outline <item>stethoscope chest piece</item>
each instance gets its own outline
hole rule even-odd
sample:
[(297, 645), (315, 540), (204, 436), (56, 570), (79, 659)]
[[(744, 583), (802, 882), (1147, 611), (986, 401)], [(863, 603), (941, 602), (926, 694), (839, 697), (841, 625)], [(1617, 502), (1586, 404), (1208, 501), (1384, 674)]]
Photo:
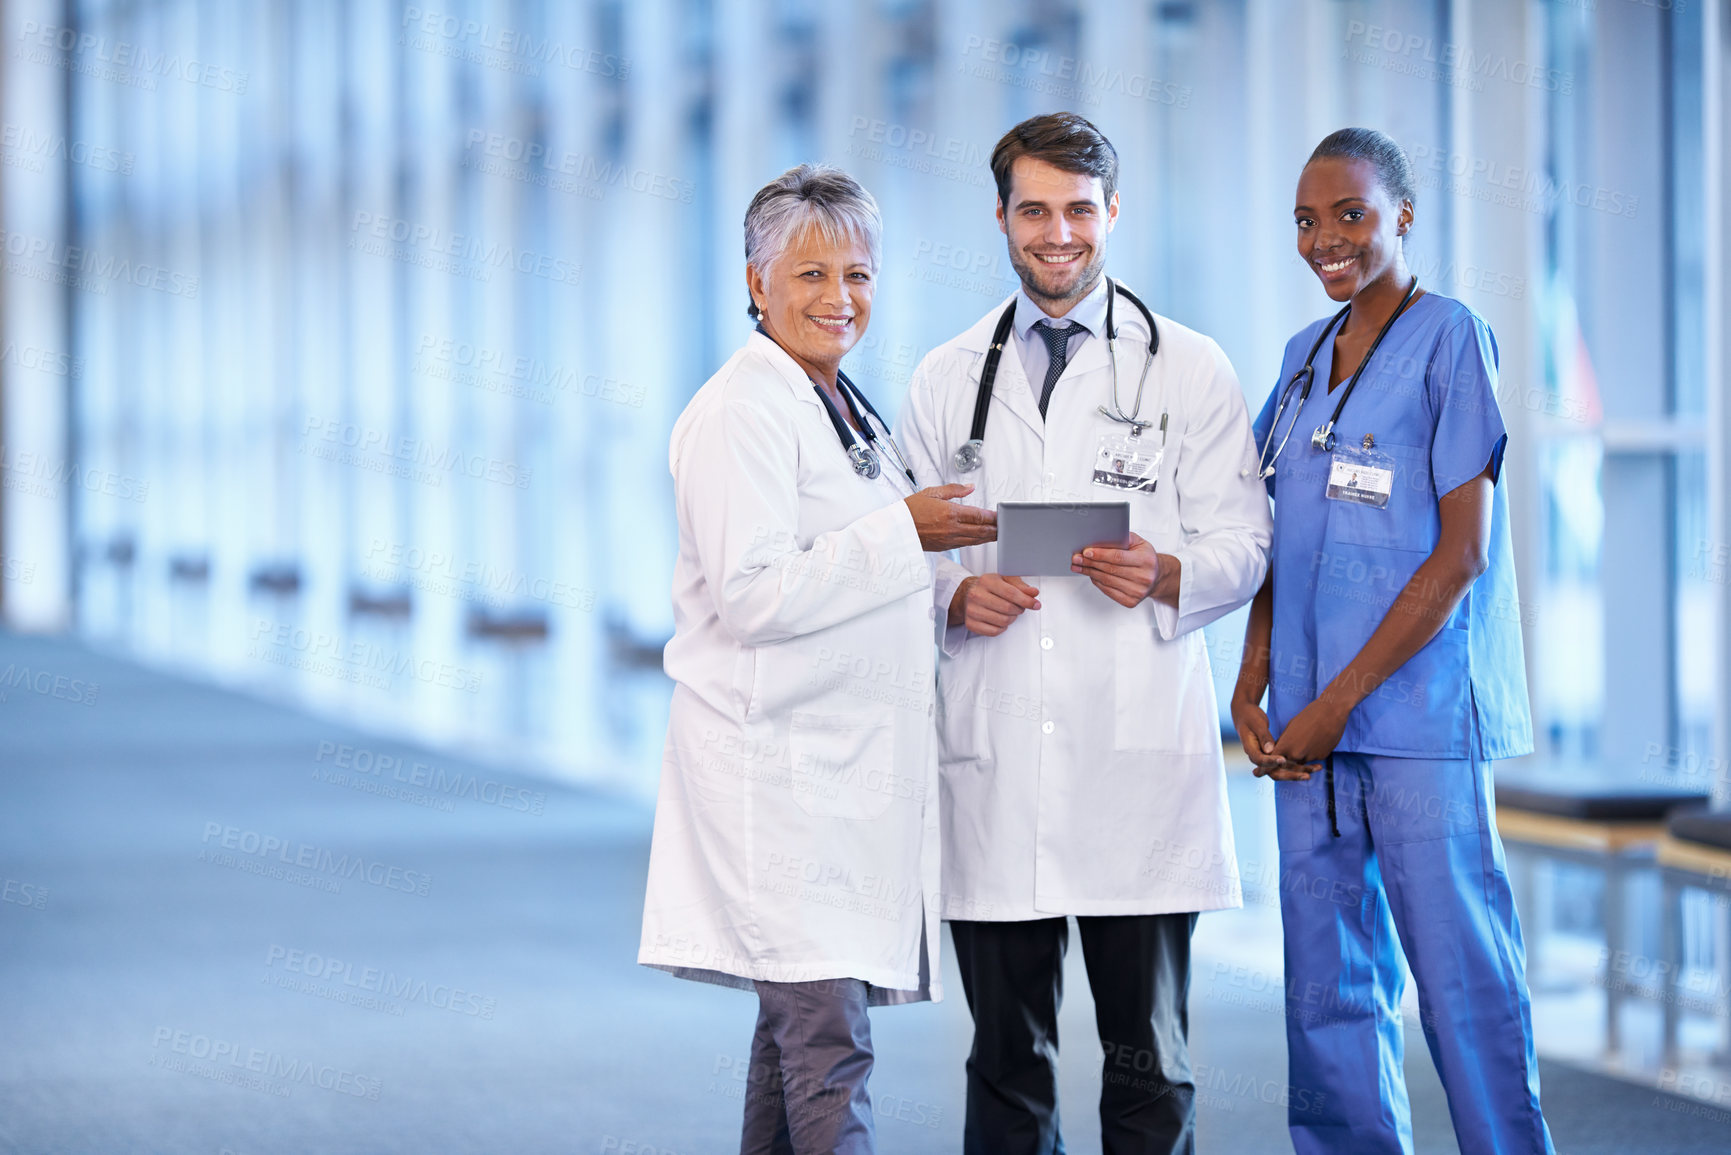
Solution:
[(983, 438), (971, 438), (960, 446), (955, 452), (952, 461), (957, 472), (966, 473), (977, 471), (981, 466), (983, 458)]
[(870, 480), (878, 478), (882, 470), (877, 454), (865, 446), (856, 443), (848, 447), (847, 451), (854, 470), (861, 477)]
[[(1111, 409), (1101, 406), (1100, 412), (1113, 420), (1130, 426), (1135, 437), (1154, 424), (1138, 420), (1145, 384), (1159, 345), (1159, 334), (1152, 311), (1128, 289), (1108, 280), (1105, 327), (1112, 384), (1113, 401)], [(1003, 350), (1013, 331), (1017, 305), (1012, 301), (1000, 316), (986, 353), (977, 387), (970, 437), (956, 449), (952, 456), (952, 465), (959, 473), (971, 473), (981, 468), (983, 441), (997, 371)], [(1141, 313), (1148, 327), (1148, 343), (1133, 410), (1128, 414), (1123, 413), (1118, 401), (1117, 338), (1114, 305), (1116, 295), (1123, 295)], [(1163, 412), (1160, 427), (1164, 434), (1167, 417)]]
[[(1274, 474), (1276, 464), (1298, 421), (1299, 411), (1308, 399), (1315, 376), (1313, 364), (1324, 342), (1348, 315), (1351, 305), (1349, 301), (1324, 327), (1311, 347), (1302, 367), (1294, 373), (1280, 395), (1258, 461), (1258, 476), (1265, 480)], [(1335, 426), (1348, 400), (1394, 322), (1405, 310), (1417, 291), (1418, 279), (1414, 274), (1398, 306), (1384, 322), (1357, 367), (1345, 385), (1329, 419), (1314, 431), (1311, 440), (1313, 450), (1332, 454), (1336, 444)], [(1281, 417), (1295, 388), (1300, 392), (1285, 433), (1276, 444)]]

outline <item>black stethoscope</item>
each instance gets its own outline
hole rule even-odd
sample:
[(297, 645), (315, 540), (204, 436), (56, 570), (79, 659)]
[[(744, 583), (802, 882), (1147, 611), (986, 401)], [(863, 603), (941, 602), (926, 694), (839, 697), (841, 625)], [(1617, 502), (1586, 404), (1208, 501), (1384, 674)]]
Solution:
[[(917, 489), (915, 476), (889, 432), (887, 425), (863, 393), (838, 369), (838, 392), (865, 440), (863, 444), (823, 389), (813, 381), (813, 387), (830, 419), (856, 473), (867, 480), (876, 480), (881, 474), (880, 438), (862, 414), (861, 407), (884, 431), (882, 439), (910, 483)], [(774, 341), (760, 322), (755, 331)]]
[[(1292, 375), (1283, 391), (1269, 428), (1269, 433), (1259, 455), (1258, 478), (1263, 481), (1274, 473), (1275, 466), (1289, 439), (1313, 385), (1314, 377), (1313, 362), (1324, 342), (1349, 313), (1351, 306), (1350, 300), (1329, 322), (1313, 344), (1302, 367)], [(1331, 453), (1336, 443), (1334, 427), (1355, 387), (1393, 323), (1403, 312), (1417, 291), (1418, 277), (1414, 275), (1400, 303), (1383, 325), (1343, 391), (1328, 421), (1313, 432), (1311, 442), (1314, 450)], [(1273, 444), (1281, 416), (1295, 387), (1300, 389), (1298, 404), (1277, 447)], [(1272, 456), (1268, 452), (1274, 446)]]
[[(838, 392), (867, 444), (861, 444), (852, 427), (845, 421), (823, 389), (814, 383), (813, 387), (821, 400), (846, 450), (856, 474), (873, 481), (881, 475), (881, 459), (880, 440), (888, 449), (911, 485), (918, 489), (915, 476), (889, 432), (887, 425), (863, 393), (838, 369)], [(882, 438), (872, 429), (872, 422), (862, 415), (860, 406), (883, 430)]]
[[(1159, 344), (1158, 330), (1151, 310), (1129, 289), (1108, 278), (1105, 328), (1112, 374), (1112, 408), (1099, 407), (1100, 412), (1113, 420), (1131, 425), (1133, 436), (1138, 436), (1154, 423), (1138, 420), (1146, 380)], [(999, 362), (1014, 325), (1017, 303), (1012, 301), (998, 321), (982, 367), (969, 439), (955, 451), (951, 462), (959, 473), (972, 472), (980, 468), (983, 458), (983, 439)], [(1149, 341), (1133, 407), (1129, 415), (1124, 415), (1120, 404), (1116, 353), (1118, 332), (1114, 317), (1114, 297), (1120, 293), (1139, 310), (1148, 325)], [(1163, 412), (1159, 423), (1163, 438), (1167, 424), (1167, 415)]]

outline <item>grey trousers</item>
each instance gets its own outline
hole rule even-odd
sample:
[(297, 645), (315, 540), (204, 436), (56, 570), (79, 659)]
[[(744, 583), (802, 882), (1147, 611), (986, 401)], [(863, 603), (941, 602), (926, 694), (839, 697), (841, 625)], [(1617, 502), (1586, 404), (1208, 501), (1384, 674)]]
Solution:
[(800, 983), (756, 982), (760, 1006), (753, 1040), (740, 1155), (873, 1155), (875, 1149), (874, 1121), (866, 1084), (873, 1062), (867, 1006), (867, 984), (854, 978)]

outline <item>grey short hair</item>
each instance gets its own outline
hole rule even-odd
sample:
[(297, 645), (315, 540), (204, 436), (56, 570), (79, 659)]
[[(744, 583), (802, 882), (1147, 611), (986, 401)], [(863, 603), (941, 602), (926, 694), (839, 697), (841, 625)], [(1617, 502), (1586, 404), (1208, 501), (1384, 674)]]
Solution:
[[(875, 198), (848, 173), (830, 165), (800, 164), (774, 179), (755, 194), (744, 217), (745, 258), (748, 265), (766, 268), (775, 263), (804, 231), (815, 227), (826, 242), (838, 245), (851, 238), (865, 243), (874, 274), (881, 264), (882, 217)], [(748, 302), (748, 315), (757, 318), (755, 302)]]

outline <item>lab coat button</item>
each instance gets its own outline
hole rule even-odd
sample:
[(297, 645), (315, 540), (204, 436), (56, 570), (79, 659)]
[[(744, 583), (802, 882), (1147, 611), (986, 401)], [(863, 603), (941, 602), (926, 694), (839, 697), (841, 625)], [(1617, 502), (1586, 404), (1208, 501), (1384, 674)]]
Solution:
[(1049, 650), (1053, 648), (1054, 643), (1052, 638), (1048, 636), (1041, 638), (1041, 648), (1045, 650)]
[(1053, 733), (1055, 728), (1054, 723), (1048, 720), (1042, 724), (1042, 733), (1049, 735)]

